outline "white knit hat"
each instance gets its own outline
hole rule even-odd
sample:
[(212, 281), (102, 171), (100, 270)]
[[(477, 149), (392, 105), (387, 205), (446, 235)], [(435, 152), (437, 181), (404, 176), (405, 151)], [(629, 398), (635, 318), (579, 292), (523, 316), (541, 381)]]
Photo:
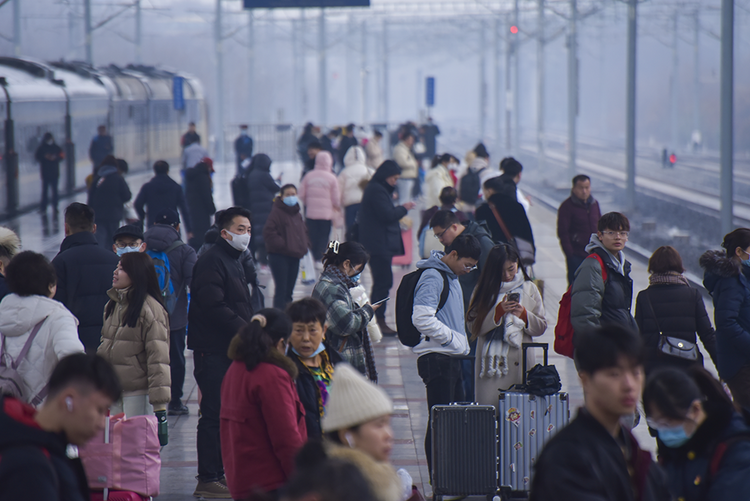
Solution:
[(393, 414), (393, 403), (384, 390), (368, 380), (351, 366), (345, 363), (340, 363), (335, 366), (334, 373), (325, 410), (325, 414), (322, 420), (322, 427), (324, 432), (328, 432), (350, 428), (367, 422), (385, 415)]

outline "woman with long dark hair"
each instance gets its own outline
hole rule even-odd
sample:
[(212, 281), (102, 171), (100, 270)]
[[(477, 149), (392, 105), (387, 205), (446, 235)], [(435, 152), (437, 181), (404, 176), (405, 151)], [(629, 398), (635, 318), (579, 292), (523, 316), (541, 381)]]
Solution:
[[(521, 343), (532, 342), (532, 337), (540, 336), (546, 331), (547, 323), (541, 294), (524, 270), (518, 253), (514, 247), (506, 244), (501, 244), (492, 248), (471, 300), (466, 320), (472, 334), (471, 341), (478, 339), (476, 352), (475, 375), (475, 400), (481, 404), (498, 406), (498, 388), (506, 389), (513, 385), (523, 383)], [(528, 367), (534, 366), (534, 353), (528, 353)]]
[(286, 314), (276, 309), (264, 309), (257, 312), (232, 340), (228, 352), (229, 359), (234, 360), (224, 377), (221, 389), (221, 411), (220, 418), (221, 450), (228, 488), (233, 499), (251, 499), (264, 494), (271, 499), (278, 499), (278, 489), (286, 483), (292, 473), (295, 455), (307, 439), (304, 408), (298, 396), (294, 381), (299, 373), (293, 361), (284, 355), (292, 329), (292, 322)]
[(111, 409), (112, 415), (123, 411), (128, 417), (156, 413), (158, 418), (166, 420), (166, 409), (171, 397), (171, 385), (169, 361), (169, 326), (168, 315), (163, 303), (157, 276), (151, 257), (144, 253), (127, 253), (122, 256), (113, 276), (113, 288), (107, 292), (110, 299), (105, 308), (101, 343), (96, 353), (113, 365), (123, 386), (123, 395), (120, 401), (114, 403)]
[(364, 304), (361, 308), (355, 303), (349, 290), (357, 286), (362, 272), (369, 259), (369, 255), (362, 245), (356, 242), (347, 242), (341, 243), (334, 241), (329, 244), (328, 249), (323, 258), (324, 270), (319, 281), (313, 289), (312, 297), (321, 301), (327, 307), (327, 336), (328, 344), (339, 352), (344, 359), (372, 381), (377, 381), (377, 375), (370, 337), (366, 328), (380, 305)]
[(669, 367), (656, 370), (648, 380), (644, 388), (643, 403), (650, 428), (656, 430), (659, 448), (659, 461), (667, 472), (672, 499), (689, 501), (712, 501), (744, 499), (750, 489), (750, 428), (742, 415), (738, 413), (720, 383), (702, 367), (693, 366), (687, 372), (681, 369)]

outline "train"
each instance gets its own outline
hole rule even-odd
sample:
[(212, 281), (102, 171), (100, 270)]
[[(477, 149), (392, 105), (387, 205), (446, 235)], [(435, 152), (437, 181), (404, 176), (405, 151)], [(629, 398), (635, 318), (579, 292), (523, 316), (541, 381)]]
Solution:
[(207, 107), (200, 81), (188, 74), (150, 66), (137, 65), (93, 67), (83, 62), (71, 61), (43, 62), (28, 58), (0, 57), (0, 152), (3, 172), (0, 176), (0, 218), (4, 219), (35, 208), (40, 205), (42, 188), (40, 166), (33, 156), (44, 134), (49, 131), (66, 153), (60, 171), (60, 194), (68, 195), (85, 188), (87, 178), (94, 170), (88, 154), (90, 143), (100, 125), (105, 125), (114, 142), (115, 157), (126, 159), (132, 171), (147, 169), (155, 160), (165, 160), (171, 164), (179, 164), (182, 152), (180, 137), (193, 121), (205, 147), (208, 136)]

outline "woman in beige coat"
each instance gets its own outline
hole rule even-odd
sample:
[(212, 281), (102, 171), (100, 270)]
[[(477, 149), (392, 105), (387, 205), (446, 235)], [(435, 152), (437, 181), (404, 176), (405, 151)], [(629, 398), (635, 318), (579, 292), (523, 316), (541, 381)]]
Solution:
[[(542, 297), (537, 288), (520, 265), (519, 255), (514, 247), (506, 244), (499, 244), (490, 251), (485, 266), (471, 300), (467, 316), (473, 340), (478, 339), (476, 352), (475, 375), (475, 393), (478, 404), (498, 406), (498, 391), (523, 382), (522, 343), (532, 342), (532, 337), (540, 336), (546, 331), (547, 325)], [(532, 351), (527, 354), (527, 370), (534, 366), (536, 360)]]
[(123, 387), (123, 396), (120, 401), (114, 403), (111, 409), (112, 414), (123, 412), (129, 417), (156, 413), (157, 417), (166, 419), (166, 409), (170, 399), (169, 334), (168, 314), (161, 301), (161, 293), (152, 259), (145, 253), (124, 253), (113, 277), (113, 288), (107, 292), (110, 299), (105, 308), (101, 343), (96, 353), (113, 365)]

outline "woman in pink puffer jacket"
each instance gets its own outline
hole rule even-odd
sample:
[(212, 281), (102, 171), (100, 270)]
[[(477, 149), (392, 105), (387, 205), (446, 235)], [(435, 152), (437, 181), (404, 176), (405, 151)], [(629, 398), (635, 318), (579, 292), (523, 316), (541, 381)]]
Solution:
[(299, 191), (299, 198), (305, 208), (306, 222), (313, 256), (316, 261), (321, 260), (327, 245), (335, 212), (340, 211), (340, 193), (337, 178), (332, 172), (333, 160), (330, 153), (323, 150), (316, 154), (314, 169), (305, 175), (302, 180)]

